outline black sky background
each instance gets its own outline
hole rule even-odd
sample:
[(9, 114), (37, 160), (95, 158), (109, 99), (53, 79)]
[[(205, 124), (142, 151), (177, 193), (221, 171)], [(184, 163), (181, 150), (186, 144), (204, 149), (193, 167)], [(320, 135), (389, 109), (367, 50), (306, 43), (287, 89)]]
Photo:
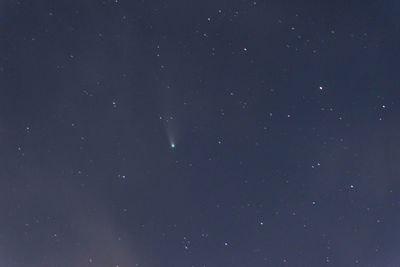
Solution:
[(349, 266), (398, 266), (400, 237), (400, 161), (399, 114), (400, 4), (395, 1), (210, 1), (129, 1), (125, 0), (19, 1), (6, 0), (0, 3), (0, 266)]

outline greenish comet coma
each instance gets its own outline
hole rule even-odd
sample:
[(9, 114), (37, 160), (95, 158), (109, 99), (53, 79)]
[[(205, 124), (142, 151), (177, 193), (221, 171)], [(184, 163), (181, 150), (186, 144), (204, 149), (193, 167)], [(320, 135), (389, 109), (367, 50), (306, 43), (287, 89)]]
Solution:
[(171, 148), (175, 148), (175, 144), (173, 142), (171, 145)]

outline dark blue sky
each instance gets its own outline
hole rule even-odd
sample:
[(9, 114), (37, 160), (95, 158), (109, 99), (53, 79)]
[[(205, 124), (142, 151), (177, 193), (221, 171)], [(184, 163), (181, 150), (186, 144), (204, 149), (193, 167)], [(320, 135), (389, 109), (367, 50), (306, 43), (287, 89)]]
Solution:
[(400, 67), (400, 5), (394, 1), (256, 1), (235, 0), (171, 1), (86, 0), (50, 1), (7, 0), (0, 3), (0, 266), (10, 267), (135, 266), (151, 267), (200, 266), (400, 266), (400, 221)]

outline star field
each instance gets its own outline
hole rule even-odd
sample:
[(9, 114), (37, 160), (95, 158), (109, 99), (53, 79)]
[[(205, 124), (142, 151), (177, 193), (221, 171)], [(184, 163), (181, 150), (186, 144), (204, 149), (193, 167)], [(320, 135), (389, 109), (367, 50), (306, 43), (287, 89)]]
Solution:
[(400, 4), (395, 1), (286, 1), (206, 0), (202, 1), (86, 0), (56, 1), (4, 0), (0, 5), (0, 267), (141, 266), (145, 267), (206, 266), (399, 266), (400, 218), (400, 125), (399, 61), (400, 57)]

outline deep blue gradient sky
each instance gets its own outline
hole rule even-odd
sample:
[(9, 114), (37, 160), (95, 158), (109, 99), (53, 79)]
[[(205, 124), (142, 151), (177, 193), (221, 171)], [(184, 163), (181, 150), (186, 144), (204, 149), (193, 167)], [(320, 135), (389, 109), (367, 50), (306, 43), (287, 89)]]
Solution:
[(400, 5), (394, 1), (281, 1), (209, 0), (195, 1), (61, 0), (8, 0), (0, 2), (0, 267), (140, 266), (147, 267), (324, 266), (400, 266)]

